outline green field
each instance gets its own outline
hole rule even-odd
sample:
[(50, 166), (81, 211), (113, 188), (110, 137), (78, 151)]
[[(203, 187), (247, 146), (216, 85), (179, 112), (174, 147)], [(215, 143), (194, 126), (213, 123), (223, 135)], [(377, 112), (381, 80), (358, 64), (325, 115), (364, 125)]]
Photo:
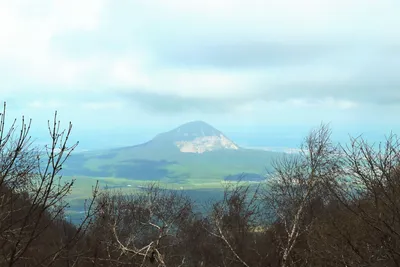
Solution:
[(236, 150), (226, 150), (207, 152), (202, 154), (182, 153), (178, 151), (159, 152), (136, 147), (113, 150), (76, 154), (69, 159), (64, 167), (64, 176), (90, 177), (115, 183), (116, 178), (120, 183), (129, 182), (141, 183), (143, 181), (158, 181), (164, 183), (177, 184), (185, 186), (206, 186), (217, 184), (229, 175), (239, 175), (243, 173), (257, 174), (263, 177), (270, 168), (272, 159), (276, 158), (280, 153), (246, 149)]
[[(154, 182), (165, 188), (171, 189), (220, 191), (226, 182), (223, 178), (229, 175), (248, 173), (256, 173), (262, 176), (270, 166), (271, 160), (279, 155), (278, 153), (253, 150), (225, 151), (218, 151), (201, 154), (173, 153), (166, 155), (159, 153), (153, 153), (152, 156), (139, 152), (134, 148), (126, 148), (122, 149), (78, 154), (73, 155), (66, 163), (63, 170), (63, 180), (75, 179), (75, 183), (71, 194), (68, 199), (72, 206), (82, 205), (83, 201), (91, 196), (92, 189), (98, 179), (101, 190), (106, 187), (129, 192), (141, 186), (145, 186)], [(164, 159), (170, 156), (169, 160)]]

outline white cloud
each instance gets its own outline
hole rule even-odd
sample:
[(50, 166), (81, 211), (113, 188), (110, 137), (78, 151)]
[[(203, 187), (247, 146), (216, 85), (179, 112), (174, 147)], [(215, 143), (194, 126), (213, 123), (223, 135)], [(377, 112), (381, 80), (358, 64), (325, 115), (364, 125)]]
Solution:
[[(211, 66), (200, 68), (157, 66), (158, 54), (163, 46), (172, 46), (179, 50), (181, 46), (190, 45), (196, 55), (196, 49), (206, 44), (231, 44), (249, 42), (271, 41), (284, 44), (319, 43), (349, 42), (358, 41), (368, 44), (390, 40), (390, 44), (398, 44), (399, 38), (392, 34), (399, 24), (400, 19), (396, 14), (400, 10), (397, 2), (389, 0), (376, 1), (368, 0), (336, 0), (270, 1), (254, 0), (246, 2), (239, 0), (212, 0), (168, 1), (152, 0), (141, 2), (131, 2), (131, 6), (124, 6), (125, 2), (108, 2), (104, 0), (71, 1), (61, 0), (44, 0), (39, 3), (25, 0), (15, 1), (0, 1), (0, 17), (2, 25), (10, 25), (0, 29), (0, 57), (20, 76), (39, 84), (68, 85), (68, 90), (93, 91), (93, 87), (121, 87), (125, 90), (144, 90), (148, 92), (171, 93), (183, 96), (222, 97), (226, 94), (242, 94), (251, 90), (266, 90), (278, 84), (347, 80), (363, 66), (366, 58), (374, 56), (374, 52), (361, 55), (357, 61), (349, 65), (348, 48), (344, 47), (342, 53), (328, 54), (309, 63), (302, 63), (281, 68), (274, 67), (253, 71), (233, 71)], [(112, 41), (119, 45), (127, 42), (130, 52), (125, 51), (114, 54), (105, 50), (93, 55), (85, 55), (79, 59), (68, 58), (61, 49), (55, 50), (51, 42), (64, 34), (78, 31), (85, 32), (89, 35), (94, 32), (113, 38), (113, 32), (121, 32), (120, 38)], [(120, 10), (126, 11), (130, 15), (118, 14)], [(111, 19), (121, 17), (117, 24)], [(107, 7), (120, 6), (116, 11)], [(253, 89), (254, 84), (263, 88)], [(337, 62), (340, 57), (347, 59)], [(78, 38), (72, 42), (81, 42)]]
[(319, 99), (316, 101), (311, 101), (307, 99), (298, 98), (296, 99), (291, 99), (286, 102), (291, 106), (296, 107), (310, 108), (314, 108), (338, 110), (346, 110), (358, 107), (358, 103), (352, 101), (341, 99), (335, 99), (331, 97), (327, 97), (329, 98)]
[(163, 91), (159, 93), (174, 94), (183, 97), (201, 97), (222, 98), (226, 98), (232, 95), (236, 96), (245, 93), (248, 79), (248, 75), (241, 73), (232, 73), (219, 70), (196, 70), (172, 69), (167, 71), (163, 71), (157, 74), (154, 79), (151, 90), (156, 90)]
[(343, 82), (347, 81), (357, 72), (357, 68), (352, 69), (340, 64), (335, 66), (327, 64), (318, 64), (299, 66), (290, 66), (283, 69), (277, 68), (269, 68), (258, 70), (227, 70), (215, 68), (174, 68), (150, 70), (141, 67), (137, 62), (131, 61), (116, 61), (111, 67), (109, 78), (107, 82), (110, 86), (116, 86), (120, 91), (131, 92), (144, 92), (162, 94), (170, 94), (182, 97), (195, 97), (216, 98), (221, 99), (235, 97), (244, 97), (260, 92), (274, 91), (279, 86), (307, 82), (313, 83), (318, 82), (328, 83), (332, 81), (339, 82)]
[(14, 1), (0, 0), (0, 24), (3, 25), (0, 29), (0, 57), (2, 64), (7, 65), (13, 69), (21, 78), (53, 84), (67, 84), (78, 81), (81, 75), (90, 68), (91, 63), (80, 61), (74, 61), (56, 51), (52, 47), (52, 40), (61, 34), (71, 31), (91, 31), (95, 30), (99, 27), (101, 20), (101, 14), (106, 3), (102, 0), (89, 0), (85, 1), (71, 0), (48, 0), (38, 1), (18, 0)]
[(64, 103), (58, 100), (50, 100), (46, 101), (36, 100), (36, 101), (29, 102), (27, 106), (34, 109), (48, 109), (53, 110), (61, 108), (66, 106), (66, 103)]
[[(269, 1), (257, 0), (246, 1), (236, 0), (191, 0), (187, 1), (175, 0), (170, 1), (156, 0), (150, 0), (140, 4), (140, 14), (164, 22), (162, 27), (156, 26), (176, 37), (177, 32), (174, 28), (186, 28), (188, 36), (212, 36), (219, 39), (233, 37), (237, 42), (241, 36), (251, 40), (255, 37), (259, 40), (275, 40), (309, 42), (311, 37), (314, 41), (325, 42), (324, 38), (329, 37), (328, 42), (340, 42), (344, 40), (336, 37), (348, 37), (354, 41), (358, 38), (381, 37), (376, 41), (399, 39), (393, 36), (396, 32), (400, 19), (397, 15), (400, 9), (398, 1), (394, 0), (304, 0), (300, 1), (292, 0)], [(221, 36), (216, 36), (217, 31)]]
[(110, 79), (109, 81), (111, 85), (122, 87), (145, 88), (149, 87), (151, 82), (150, 79), (149, 74), (144, 71), (142, 65), (141, 67), (141, 62), (137, 61), (129, 60), (117, 60), (111, 64), (109, 72)]
[(125, 106), (123, 102), (119, 101), (109, 101), (107, 102), (87, 102), (82, 104), (82, 106), (84, 109), (93, 110), (114, 110), (123, 108)]
[[(143, 109), (138, 101), (153, 101), (155, 95), (163, 106), (172, 111), (175, 105), (180, 110), (196, 104), (196, 112), (202, 113), (201, 105), (216, 106), (235, 100), (229, 107), (233, 109), (231, 119), (245, 121), (297, 121), (317, 119), (325, 117), (340, 119), (346, 111), (346, 119), (354, 118), (366, 103), (400, 99), (396, 89), (400, 84), (396, 71), (400, 65), (400, 38), (397, 32), (400, 25), (400, 2), (393, 0), (272, 0), (203, 0), (171, 1), (157, 0), (138, 1), (78, 0), (43, 0), (39, 1), (19, 0), (0, 0), (0, 71), (1, 95), (27, 102), (26, 107), (37, 110), (61, 108), (76, 119), (99, 123), (104, 118), (99, 115), (111, 111), (110, 121), (115, 123), (115, 117), (136, 113), (140, 119), (145, 112), (149, 121), (153, 113)], [(143, 93), (136, 102), (124, 98), (127, 93)], [(179, 105), (178, 101), (188, 101), (190, 105)], [(184, 118), (189, 118), (194, 115), (187, 113)], [(88, 119), (89, 115), (98, 119)]]

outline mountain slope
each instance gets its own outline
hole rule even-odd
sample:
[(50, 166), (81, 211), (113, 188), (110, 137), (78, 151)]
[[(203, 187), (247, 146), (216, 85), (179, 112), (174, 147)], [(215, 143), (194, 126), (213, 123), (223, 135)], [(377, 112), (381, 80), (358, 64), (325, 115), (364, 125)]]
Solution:
[(163, 181), (177, 183), (205, 183), (211, 181), (221, 181), (228, 177), (232, 179), (242, 173), (246, 173), (253, 178), (265, 174), (265, 169), (270, 167), (271, 161), (282, 153), (241, 148), (220, 131), (203, 121), (194, 121), (182, 125), (172, 130), (159, 134), (146, 143), (134, 146), (100, 151), (80, 153), (72, 156), (64, 171), (65, 175), (81, 175), (95, 177), (108, 177), (143, 180)]
[(173, 147), (183, 153), (201, 153), (223, 149), (233, 149), (238, 151), (239, 147), (221, 132), (210, 125), (202, 121), (194, 121), (182, 125), (170, 131), (159, 134), (150, 141), (142, 145), (148, 148), (153, 147), (167, 149), (169, 146), (171, 150)]

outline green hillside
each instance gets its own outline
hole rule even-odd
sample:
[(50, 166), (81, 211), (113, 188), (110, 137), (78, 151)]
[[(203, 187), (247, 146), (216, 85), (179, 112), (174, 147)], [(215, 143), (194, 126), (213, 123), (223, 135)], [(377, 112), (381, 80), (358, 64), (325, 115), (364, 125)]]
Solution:
[[(280, 155), (280, 153), (260, 150), (240, 148), (220, 131), (201, 121), (194, 121), (182, 125), (172, 130), (159, 134), (148, 142), (135, 146), (73, 154), (64, 166), (63, 173), (66, 177), (76, 176), (90, 183), (90, 178), (99, 179), (101, 183), (116, 187), (129, 185), (133, 186), (154, 181), (179, 187), (192, 188), (219, 188), (224, 180), (233, 181), (237, 179), (255, 181), (263, 180), (268, 169), (270, 169), (272, 160)], [(176, 144), (181, 143), (192, 148), (193, 152), (182, 152)]]

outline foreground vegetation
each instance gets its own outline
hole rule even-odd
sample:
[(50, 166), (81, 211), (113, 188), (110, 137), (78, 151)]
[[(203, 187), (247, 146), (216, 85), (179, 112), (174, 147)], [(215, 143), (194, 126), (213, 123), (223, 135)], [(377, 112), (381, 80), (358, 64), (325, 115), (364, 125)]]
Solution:
[(18, 131), (14, 125), (5, 129), (5, 108), (1, 114), (0, 133), (0, 266), (224, 266), (398, 266), (400, 262), (400, 175), (399, 162), (400, 158), (399, 139), (392, 134), (380, 145), (369, 144), (361, 138), (351, 139), (348, 146), (339, 146), (330, 141), (330, 129), (325, 125), (311, 132), (304, 141), (301, 153), (280, 158), (274, 164), (274, 170), (267, 184), (256, 187), (240, 184), (227, 185), (221, 199), (206, 203), (205, 212), (199, 213), (196, 203), (179, 191), (166, 190), (152, 184), (139, 191), (102, 190), (97, 183), (92, 189), (92, 197), (85, 202), (83, 220), (79, 225), (74, 225), (65, 220), (66, 199), (75, 181), (62, 180), (59, 174), (63, 164), (77, 144), (67, 146), (72, 126), (65, 131), (60, 131), (60, 124), (55, 117), (54, 122), (49, 123), (50, 145), (45, 148), (46, 158), (41, 157), (45, 152), (33, 147), (28, 136), (30, 123), (23, 123)]

